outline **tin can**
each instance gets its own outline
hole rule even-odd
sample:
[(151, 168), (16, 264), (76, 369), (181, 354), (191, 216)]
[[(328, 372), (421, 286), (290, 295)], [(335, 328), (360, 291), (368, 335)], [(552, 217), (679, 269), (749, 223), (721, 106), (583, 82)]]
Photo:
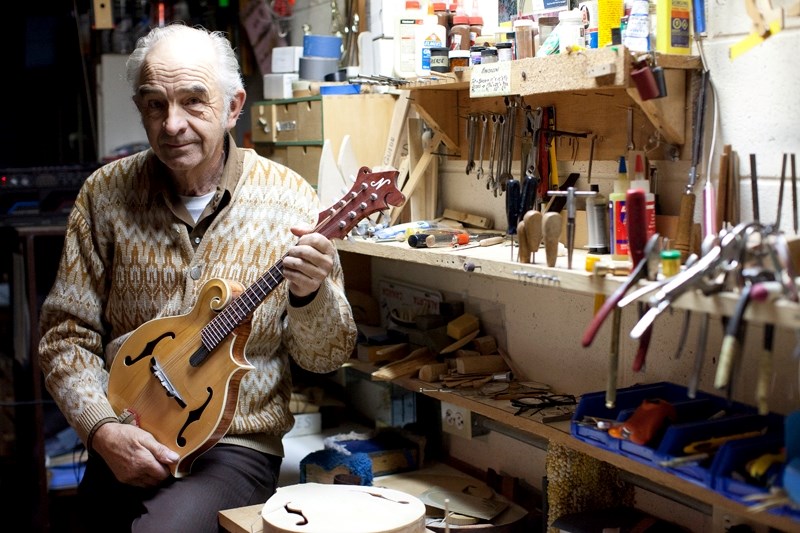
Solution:
[(444, 73), (450, 71), (449, 56), (448, 54), (450, 50), (445, 47), (435, 47), (430, 49), (430, 70), (433, 72), (439, 72)]

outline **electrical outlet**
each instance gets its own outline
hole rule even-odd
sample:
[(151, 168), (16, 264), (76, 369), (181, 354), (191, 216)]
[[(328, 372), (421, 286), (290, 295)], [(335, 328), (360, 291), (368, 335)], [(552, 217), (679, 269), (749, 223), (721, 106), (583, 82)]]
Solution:
[(444, 402), (441, 402), (442, 430), (447, 433), (468, 439), (472, 439), (472, 413), (467, 409)]

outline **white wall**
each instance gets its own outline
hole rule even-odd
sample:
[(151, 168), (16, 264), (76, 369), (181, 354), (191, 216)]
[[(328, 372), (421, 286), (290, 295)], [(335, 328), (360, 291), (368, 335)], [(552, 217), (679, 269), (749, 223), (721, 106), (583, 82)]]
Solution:
[[(741, 156), (743, 177), (741, 183), (742, 220), (751, 219), (748, 154), (757, 153), (762, 221), (774, 220), (781, 153), (799, 150), (800, 142), (800, 71), (795, 53), (800, 49), (800, 25), (797, 19), (788, 20), (787, 29), (732, 62), (728, 57), (729, 46), (746, 36), (751, 23), (744, 10), (744, 2), (717, 0), (708, 3), (709, 35), (702, 46), (719, 102), (718, 132), (711, 159), (712, 177), (717, 176), (717, 160), (724, 144), (729, 143)], [(373, 282), (382, 276), (438, 288), (451, 298), (459, 298), (490, 310), (492, 326), (502, 329), (500, 342), (531, 379), (544, 381), (563, 392), (577, 393), (604, 390), (609, 340), (607, 324), (590, 349), (583, 349), (579, 339), (591, 316), (593, 301), (591, 295), (571, 294), (561, 290), (487, 279), (478, 272), (458, 274), (429, 267), (403, 264), (401, 269), (391, 261), (374, 259)], [(694, 357), (697, 321), (693, 319), (685, 351), (680, 359), (673, 357), (683, 312), (665, 313), (656, 321), (646, 371), (636, 375), (630, 368), (637, 345), (628, 339), (622, 343), (620, 386), (665, 380), (687, 384)], [(515, 473), (534, 486), (539, 486), (542, 470), (534, 465), (519, 469), (521, 451), (497, 438), (474, 442), (453, 440), (449, 443), (453, 454), (478, 466), (500, 468)], [(493, 216), (497, 221), (503, 218), (503, 198), (487, 201), (486, 190), (479, 190), (473, 178), (463, 175), (463, 163), (449, 165), (442, 171), (442, 196), (447, 206)], [(790, 357), (796, 341), (795, 332), (779, 328), (776, 332), (775, 367), (770, 408), (783, 413), (798, 409), (798, 361)], [(762, 328), (751, 327), (747, 336), (743, 365), (734, 384), (734, 398), (753, 404), (756, 357), (760, 347)], [(686, 162), (658, 162), (665, 209), (675, 215), (688, 170)], [(676, 513), (673, 505), (644, 496), (638, 499), (654, 514), (681, 522), (694, 531), (712, 531), (709, 518), (685, 509)], [(713, 318), (701, 388), (714, 393), (713, 377), (722, 334), (721, 320)], [(614, 170), (613, 162), (595, 162), (593, 170), (599, 181), (612, 177)], [(791, 232), (791, 202), (785, 200), (782, 228)], [(624, 311), (622, 330), (628, 332), (636, 320), (633, 311)], [(541, 453), (531, 449), (527, 458), (541, 466)], [(705, 153), (711, 152), (711, 127), (706, 127)], [(702, 164), (698, 195), (706, 176), (707, 154)], [(699, 200), (695, 221), (702, 220), (702, 204)], [(774, 1), (775, 6), (789, 5), (789, 1)], [(585, 162), (577, 162), (577, 168), (585, 168)], [(710, 110), (706, 124), (712, 124)]]

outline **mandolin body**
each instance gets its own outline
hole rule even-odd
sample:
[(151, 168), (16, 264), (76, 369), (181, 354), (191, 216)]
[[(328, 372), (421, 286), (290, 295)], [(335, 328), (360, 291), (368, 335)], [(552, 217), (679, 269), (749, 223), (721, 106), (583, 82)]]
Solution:
[(121, 347), (111, 365), (108, 390), (110, 403), (117, 414), (153, 434), (155, 438), (180, 456), (179, 461), (170, 467), (174, 477), (181, 477), (189, 473), (193, 461), (217, 442), (228, 431), (235, 412), (241, 379), (253, 368), (244, 355), (244, 347), (250, 331), (250, 320), (241, 323), (213, 349), (200, 364), (194, 366), (189, 362), (192, 355), (203, 349), (201, 330), (243, 290), (241, 285), (221, 279), (211, 279), (203, 285), (194, 308), (186, 315), (158, 318), (147, 322), (136, 329)]

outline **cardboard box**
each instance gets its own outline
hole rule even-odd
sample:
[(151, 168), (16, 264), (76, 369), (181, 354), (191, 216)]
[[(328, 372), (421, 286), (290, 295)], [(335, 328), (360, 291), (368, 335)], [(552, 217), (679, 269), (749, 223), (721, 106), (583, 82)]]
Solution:
[(314, 413), (303, 413), (294, 415), (295, 421), (293, 428), (283, 437), (285, 438), (290, 438), (320, 433), (322, 424), (322, 417), (321, 413), (318, 412)]
[(263, 95), (265, 99), (287, 99), (292, 98), (293, 94), (292, 86), (292, 82), (297, 81), (300, 76), (296, 73), (273, 73), (263, 75)]
[(271, 67), (273, 73), (295, 73), (299, 72), (299, 60), (303, 53), (303, 47), (299, 46), (285, 46), (283, 47), (275, 47), (272, 51)]

